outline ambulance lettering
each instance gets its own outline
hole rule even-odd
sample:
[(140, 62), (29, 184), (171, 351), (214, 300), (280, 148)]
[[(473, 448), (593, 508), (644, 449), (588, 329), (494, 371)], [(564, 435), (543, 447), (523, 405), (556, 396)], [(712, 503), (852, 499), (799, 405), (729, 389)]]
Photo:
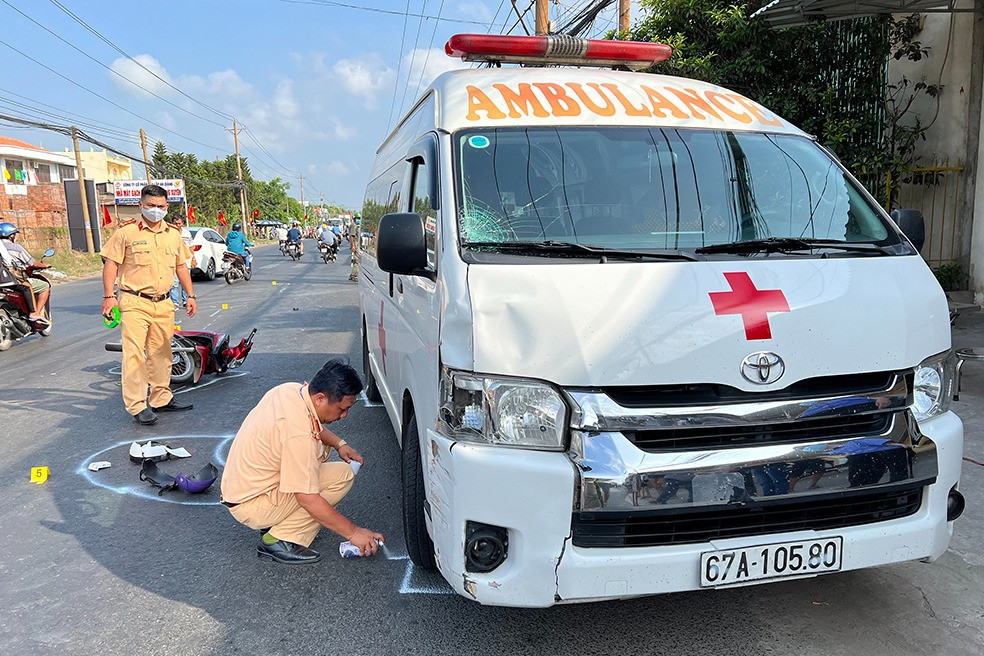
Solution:
[(725, 272), (724, 276), (733, 291), (727, 292), (710, 292), (709, 295), (716, 315), (726, 315), (737, 314), (741, 315), (747, 340), (764, 340), (772, 338), (768, 313), (790, 312), (787, 300), (781, 290), (761, 290), (756, 288), (747, 272)]
[(784, 122), (756, 103), (740, 95), (708, 89), (680, 88), (669, 86), (654, 87), (645, 85), (631, 86), (608, 82), (600, 83), (586, 83), (524, 82), (512, 85), (496, 83), (485, 89), (466, 84), (467, 104), (466, 120), (471, 121), (529, 118), (574, 117), (584, 114), (610, 118), (618, 113), (628, 117), (649, 117), (724, 123), (735, 121), (746, 125), (756, 123), (765, 126), (784, 126)]

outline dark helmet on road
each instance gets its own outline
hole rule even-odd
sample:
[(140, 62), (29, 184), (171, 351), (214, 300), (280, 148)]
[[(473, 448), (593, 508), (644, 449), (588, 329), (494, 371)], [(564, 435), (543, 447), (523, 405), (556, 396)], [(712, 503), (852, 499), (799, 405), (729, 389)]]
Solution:
[(15, 224), (8, 222), (0, 223), (0, 238), (6, 239), (10, 239), (15, 234), (19, 233), (19, 229), (17, 228)]
[(241, 231), (243, 225), (239, 222), (234, 222), (232, 226), (232, 230), (235, 231)]

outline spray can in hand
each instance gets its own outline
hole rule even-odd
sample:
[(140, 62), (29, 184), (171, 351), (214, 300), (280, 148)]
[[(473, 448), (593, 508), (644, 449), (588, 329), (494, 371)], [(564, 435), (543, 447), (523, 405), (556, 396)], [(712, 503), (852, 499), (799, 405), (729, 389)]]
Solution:
[[(339, 552), (342, 558), (351, 558), (362, 556), (360, 548), (349, 541), (345, 541), (339, 544)], [(383, 545), (382, 541), (377, 539), (376, 541), (379, 546)]]

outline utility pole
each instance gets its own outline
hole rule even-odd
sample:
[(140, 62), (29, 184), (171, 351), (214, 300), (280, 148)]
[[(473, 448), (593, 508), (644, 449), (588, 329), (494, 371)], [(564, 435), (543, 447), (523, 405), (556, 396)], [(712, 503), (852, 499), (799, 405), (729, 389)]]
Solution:
[[(238, 134), (240, 130), (237, 126), (237, 122), (235, 117), (232, 130), (234, 138), (235, 150), (237, 165), (237, 178), (241, 185), (240, 191), (241, 219), (245, 235), (249, 236), (251, 232), (247, 220), (247, 211), (246, 209), (247, 203), (245, 187), (243, 180), (241, 161), (238, 142)], [(230, 128), (225, 128), (228, 132)]]
[(306, 214), (304, 203), (303, 178), (303, 175), (299, 175), (300, 191), (300, 200), (302, 216), (303, 218)]
[(623, 38), (630, 28), (630, 0), (619, 0), (618, 19), (618, 30), (621, 38)]
[(79, 146), (77, 127), (73, 125), (71, 128), (77, 168), (77, 176), (79, 184), (84, 224), (84, 232), (86, 241), (87, 253), (94, 253), (94, 243), (88, 210), (88, 206), (84, 178), (84, 173)]
[(151, 172), (147, 150), (147, 141), (145, 132), (142, 127), (139, 132), (145, 165), (148, 184), (151, 184)]
[(549, 34), (550, 27), (549, 22), (549, 0), (536, 0), (535, 17), (535, 33), (537, 36), (541, 36)]

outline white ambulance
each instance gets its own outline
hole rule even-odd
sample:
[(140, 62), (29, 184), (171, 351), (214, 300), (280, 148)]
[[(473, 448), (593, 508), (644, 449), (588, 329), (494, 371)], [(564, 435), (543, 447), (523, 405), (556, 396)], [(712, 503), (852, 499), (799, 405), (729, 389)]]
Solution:
[(360, 291), (362, 347), (369, 399), (382, 401), (402, 446), (404, 523), (408, 552), (416, 567), (437, 568), (458, 593), (485, 604), (529, 607), (776, 581), (914, 560), (931, 561), (943, 555), (964, 502), (958, 490), (964, 429), (950, 409), (955, 370), (945, 296), (914, 245), (849, 173), (815, 140), (757, 103), (726, 89), (692, 80), (609, 69), (645, 67), (669, 55), (667, 46), (558, 38), (457, 35), (447, 45), (447, 53), (473, 60), (579, 65), (474, 68), (439, 76), (379, 148), (362, 212)]

